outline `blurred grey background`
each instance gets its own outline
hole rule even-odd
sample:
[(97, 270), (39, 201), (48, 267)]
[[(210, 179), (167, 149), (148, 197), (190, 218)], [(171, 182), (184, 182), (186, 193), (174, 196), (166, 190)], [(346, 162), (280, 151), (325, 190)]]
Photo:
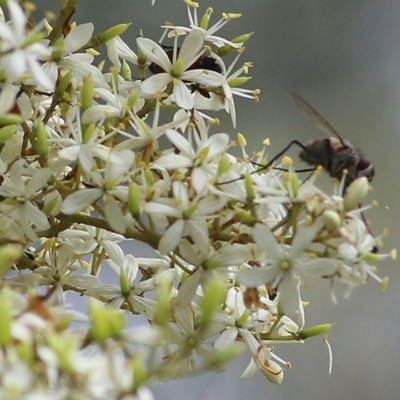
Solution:
[[(289, 89), (303, 96), (345, 137), (361, 148), (374, 163), (376, 175), (369, 201), (378, 200), (379, 206), (366, 213), (377, 235), (387, 226), (392, 233), (384, 242), (382, 253), (400, 245), (399, 203), (400, 135), (400, 2), (395, 0), (278, 0), (212, 0), (200, 3), (200, 15), (211, 5), (214, 9), (213, 22), (217, 21), (223, 11), (243, 13), (242, 19), (230, 22), (219, 34), (229, 38), (245, 32), (255, 32), (241, 60), (253, 62), (254, 66), (250, 72), (253, 78), (245, 87), (261, 89), (260, 103), (237, 99), (238, 126), (234, 130), (228, 117), (216, 131), (226, 131), (235, 139), (238, 131), (247, 135), (249, 152), (260, 148), (260, 142), (268, 136), (272, 141), (270, 155), (275, 154), (294, 138), (304, 141), (323, 135), (288, 96)], [(328, 353), (320, 338), (309, 340), (303, 345), (285, 345), (277, 348), (277, 354), (292, 363), (293, 368), (286, 371), (282, 386), (272, 385), (259, 374), (246, 381), (238, 380), (249, 359), (245, 354), (222, 374), (210, 374), (179, 381), (174, 381), (152, 388), (157, 399), (198, 400), (221, 398), (236, 400), (245, 398), (278, 400), (299, 399), (355, 400), (400, 399), (400, 300), (398, 262), (388, 261), (379, 265), (379, 275), (392, 277), (387, 291), (383, 295), (375, 282), (357, 290), (347, 301), (338, 293), (338, 306), (331, 303), (327, 285), (313, 284), (303, 291), (304, 300), (311, 301), (306, 310), (307, 324), (332, 322), (336, 323), (329, 336), (333, 352), (333, 372), (328, 375)], [(182, 0), (157, 0), (153, 8), (148, 0), (81, 0), (74, 19), (80, 23), (93, 21), (98, 33), (117, 23), (128, 22), (133, 23), (123, 38), (135, 48), (135, 38), (141, 28), (145, 35), (157, 41), (161, 34), (160, 24), (167, 20), (179, 24), (187, 24), (186, 7)], [(57, 10), (58, 1), (37, 0), (38, 16), (45, 10)]]

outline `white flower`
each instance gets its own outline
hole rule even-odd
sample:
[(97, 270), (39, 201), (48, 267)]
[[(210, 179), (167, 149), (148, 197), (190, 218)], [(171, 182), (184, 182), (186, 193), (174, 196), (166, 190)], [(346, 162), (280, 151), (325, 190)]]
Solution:
[(86, 53), (77, 53), (77, 51), (89, 42), (93, 34), (94, 26), (92, 23), (85, 23), (77, 26), (69, 32), (65, 38), (63, 51), (61, 60), (56, 64), (53, 62), (51, 68), (58, 68), (62, 70), (64, 75), (69, 70), (73, 70), (73, 77), (72, 81), (75, 86), (81, 85), (84, 77), (90, 75), (93, 80), (95, 87), (101, 87), (105, 86), (104, 78), (98, 68), (92, 65), (91, 65), (94, 59), (93, 55)]
[(175, 58), (171, 61), (166, 53), (160, 45), (150, 39), (138, 37), (137, 42), (139, 47), (148, 60), (160, 66), (164, 72), (152, 76), (143, 81), (141, 86), (141, 90), (144, 94), (155, 95), (162, 93), (169, 83), (173, 83), (173, 90), (174, 100), (178, 106), (187, 109), (192, 109), (194, 104), (193, 98), (191, 93), (185, 82), (193, 82), (205, 86), (219, 87), (225, 83), (225, 78), (220, 74), (214, 71), (198, 69), (188, 70), (204, 52), (202, 49), (204, 41), (203, 33), (199, 30), (193, 30), (185, 39), (177, 56), (176, 46), (174, 52)]
[(118, 36), (106, 42), (108, 56), (114, 66), (118, 68), (118, 71), (120, 71), (121, 65), (119, 58), (130, 61), (137, 66), (137, 56), (123, 40)]
[(283, 368), (277, 363), (288, 364), (278, 357), (266, 346), (259, 343), (249, 332), (242, 330), (242, 336), (253, 357), (245, 371), (240, 378), (245, 379), (251, 377), (259, 369), (267, 379), (272, 382), (278, 384), (282, 383), (283, 377)]
[(72, 249), (73, 247), (75, 253), (79, 255), (86, 255), (92, 253), (96, 248), (100, 252), (105, 252), (105, 255), (118, 265), (122, 263), (124, 259), (124, 255), (122, 250), (118, 244), (120, 242), (126, 240), (122, 235), (100, 229), (87, 225), (74, 225), (72, 228), (65, 230), (58, 235), (62, 243), (67, 243)]
[(343, 236), (345, 241), (339, 244), (338, 249), (338, 257), (342, 262), (338, 273), (341, 282), (345, 283), (348, 287), (344, 297), (349, 297), (354, 287), (364, 284), (371, 278), (382, 284), (382, 280), (375, 271), (375, 267), (370, 265), (367, 261), (371, 262), (372, 260), (376, 261), (393, 256), (389, 254), (372, 254), (377, 240), (372, 236), (364, 222), (359, 215), (354, 215), (348, 212), (344, 225), (340, 230)]
[(62, 298), (63, 296), (59, 293), (63, 290), (62, 285), (65, 285), (77, 288), (86, 289), (100, 283), (97, 277), (87, 274), (72, 274), (76, 270), (82, 270), (81, 264), (74, 259), (74, 249), (66, 244), (57, 248), (57, 252), (51, 251), (45, 252), (45, 262), (47, 265), (37, 268), (35, 272), (43, 277), (40, 281), (40, 285), (53, 285), (60, 284), (57, 288), (59, 292), (58, 297)]
[(31, 74), (35, 80), (37, 84), (48, 90), (53, 90), (54, 83), (45, 72), (38, 59), (45, 59), (50, 56), (52, 50), (33, 38), (38, 35), (38, 27), (28, 33), (26, 29), (28, 22), (27, 18), (20, 5), (14, 0), (9, 0), (7, 3), (9, 10), (11, 19), (10, 24), (0, 21), (0, 38), (2, 42), (2, 46), (1, 50), (3, 55), (0, 59), (0, 65), (7, 70), (7, 80), (10, 82), (20, 79), (26, 73)]
[(82, 166), (87, 176), (94, 184), (97, 188), (86, 188), (75, 192), (71, 194), (64, 200), (61, 211), (68, 215), (84, 210), (102, 197), (104, 205), (104, 212), (111, 227), (118, 233), (124, 233), (126, 228), (123, 213), (119, 204), (120, 201), (126, 201), (127, 197), (127, 187), (118, 185), (127, 179), (127, 174), (130, 171), (134, 161), (134, 154), (129, 150), (121, 150), (123, 151), (110, 153), (105, 165), (104, 170), (97, 170), (94, 158), (90, 154), (84, 153), (88, 156)]
[(238, 336), (240, 336), (243, 331), (255, 329), (257, 332), (268, 331), (271, 327), (273, 323), (273, 316), (269, 310), (274, 308), (270, 305), (268, 306), (268, 310), (258, 309), (252, 313), (247, 308), (244, 302), (243, 294), (238, 287), (234, 286), (229, 289), (227, 297), (225, 301), (226, 307), (223, 312), (215, 315), (215, 320), (222, 323), (227, 326), (227, 329), (223, 331), (213, 345), (218, 349), (224, 349), (234, 344)]
[(149, 319), (153, 319), (156, 306), (156, 302), (152, 300), (144, 298), (142, 295), (144, 292), (156, 289), (156, 285), (155, 278), (139, 282), (138, 276), (139, 268), (137, 261), (133, 255), (129, 254), (124, 257), (122, 264), (117, 264), (111, 260), (108, 260), (108, 263), (112, 269), (120, 278), (120, 286), (109, 284), (100, 284), (88, 289), (85, 293), (90, 296), (107, 296), (110, 300), (108, 304), (115, 308), (119, 309), (126, 300), (131, 310), (139, 313)]
[[(202, 25), (199, 21), (197, 14), (197, 7), (193, 7), (193, 16), (191, 12), (191, 7), (189, 3), (187, 8), (190, 28), (183, 26), (165, 25), (161, 27), (171, 30), (168, 36), (173, 36), (177, 32), (180, 34), (189, 34), (194, 30), (198, 29), (203, 31), (204, 40), (212, 43), (218, 47), (220, 47), (226, 44), (234, 48), (241, 48), (243, 44), (241, 43), (234, 43), (222, 37), (214, 35), (215, 33), (228, 23), (231, 19), (235, 18), (240, 17), (240, 14), (230, 14), (224, 13), (221, 19), (216, 23), (210, 27), (203, 29)], [(209, 18), (213, 12), (212, 8), (208, 8), (205, 17)]]
[(206, 326), (197, 325), (194, 312), (189, 306), (186, 307), (175, 307), (174, 312), (176, 324), (171, 324), (168, 333), (170, 345), (176, 345), (174, 350), (168, 351), (161, 366), (164, 364), (169, 367), (165, 370), (165, 376), (169, 378), (175, 378), (185, 376), (192, 371), (196, 370), (196, 356), (206, 363), (212, 356), (215, 351), (212, 346), (212, 338), (219, 333), (223, 329), (223, 325), (219, 323), (210, 323)]
[(35, 232), (47, 229), (51, 226), (45, 213), (41, 211), (36, 203), (38, 193), (46, 185), (52, 174), (51, 168), (45, 168), (38, 170), (23, 168), (24, 160), (18, 160), (12, 166), (9, 171), (5, 176), (4, 181), (0, 187), (0, 196), (12, 199), (18, 202), (14, 205), (13, 209), (8, 217), (20, 224), (24, 232), (31, 240), (35, 241), (39, 240)]
[(132, 137), (132, 135), (115, 127), (115, 132), (119, 133), (128, 139), (118, 145), (118, 149), (127, 148), (135, 148), (144, 146), (148, 146), (151, 150), (157, 147), (157, 141), (167, 130), (175, 127), (183, 123), (190, 118), (185, 114), (178, 116), (172, 121), (165, 124), (160, 124), (159, 118), (160, 116), (160, 102), (157, 101), (151, 126), (143, 119), (131, 112), (129, 112), (130, 119), (129, 123), (137, 135)]
[(261, 266), (239, 273), (238, 277), (241, 283), (248, 287), (256, 287), (260, 285), (269, 283), (274, 287), (278, 287), (280, 304), (286, 315), (298, 311), (300, 320), (300, 328), (302, 329), (304, 325), (304, 313), (300, 295), (300, 283), (303, 278), (312, 277), (319, 277), (331, 275), (337, 270), (339, 264), (336, 260), (320, 258), (311, 258), (304, 252), (313, 241), (320, 227), (315, 223), (310, 225), (303, 224), (297, 227), (297, 231), (291, 246), (280, 244), (269, 228), (263, 224), (257, 224), (254, 229), (253, 234), (254, 240), (261, 254)]
[(146, 213), (150, 213), (160, 214), (176, 218), (175, 222), (171, 224), (163, 235), (160, 241), (158, 250), (163, 254), (167, 254), (175, 249), (183, 236), (189, 235), (198, 246), (202, 253), (208, 254), (209, 250), (209, 239), (206, 219), (220, 209), (225, 200), (212, 195), (207, 197), (191, 200), (189, 196), (188, 188), (179, 181), (174, 181), (172, 187), (173, 195), (173, 199), (165, 199), (162, 203), (160, 198), (158, 202), (152, 202), (146, 203), (145, 207)]
[(162, 156), (153, 164), (154, 166), (169, 169), (183, 169), (192, 168), (191, 176), (193, 186), (197, 193), (203, 193), (207, 186), (209, 180), (215, 176), (217, 167), (215, 160), (218, 156), (226, 152), (229, 145), (229, 136), (224, 133), (215, 134), (208, 138), (205, 136), (199, 139), (197, 134), (189, 134), (189, 140), (175, 130), (169, 129), (166, 135), (177, 150), (179, 150), (179, 154), (171, 153)]
[(242, 53), (239, 52), (227, 70), (222, 59), (218, 54), (211, 52), (211, 56), (215, 59), (222, 70), (221, 74), (225, 77), (226, 81), (222, 86), (220, 92), (209, 92), (208, 97), (204, 97), (201, 93), (196, 93), (194, 97), (195, 104), (195, 108), (205, 110), (212, 110), (216, 111), (224, 108), (231, 116), (233, 126), (236, 127), (236, 112), (234, 100), (234, 95), (244, 98), (251, 99), (258, 101), (259, 90), (247, 89), (238, 86), (250, 79), (250, 77), (245, 77), (240, 75), (248, 72), (249, 65), (247, 62), (235, 71), (232, 72), (235, 65)]

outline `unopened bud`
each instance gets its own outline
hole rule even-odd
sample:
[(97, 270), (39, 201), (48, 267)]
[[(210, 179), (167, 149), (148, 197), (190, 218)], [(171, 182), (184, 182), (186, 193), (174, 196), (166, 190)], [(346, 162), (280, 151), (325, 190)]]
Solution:
[(104, 43), (114, 38), (115, 37), (119, 36), (124, 33), (129, 26), (131, 24), (118, 24), (108, 29), (102, 33), (98, 35), (98, 40), (102, 43)]
[(81, 90), (81, 107), (82, 111), (84, 111), (88, 109), (92, 106), (93, 100), (94, 87), (93, 80), (91, 76), (85, 76), (83, 79), (83, 84)]
[(123, 60), (121, 74), (122, 72), (122, 77), (127, 81), (131, 81), (132, 79), (132, 75), (130, 67), (126, 61), (127, 60)]
[(221, 304), (225, 301), (227, 294), (227, 288), (225, 283), (222, 279), (216, 278), (208, 281), (204, 289), (204, 296), (201, 303), (202, 317), (202, 323), (207, 323), (211, 322), (215, 313), (220, 307)]
[(5, 245), (7, 246), (2, 246), (0, 249), (0, 278), (4, 277), (4, 276), (10, 269), (15, 262), (21, 257), (22, 253), (22, 251), (20, 247), (15, 245)]
[(0, 293), (0, 318), (1, 322), (0, 327), (0, 346), (4, 347), (10, 345), (12, 341), (12, 337), (11, 328), (13, 318), (12, 317), (12, 307), (11, 294), (9, 290), (2, 290)]
[(9, 125), (7, 126), (2, 127), (4, 128), (0, 128), (0, 144), (2, 144), (4, 143), (12, 137), (14, 136), (17, 130), (17, 125)]
[(123, 329), (125, 325), (125, 317), (121, 312), (110, 307), (101, 305), (94, 301), (89, 302), (89, 314), (91, 322), (91, 326), (88, 334), (89, 338), (95, 341), (102, 342), (110, 338), (115, 338), (119, 336)]
[(246, 198), (249, 203), (251, 203), (254, 201), (255, 197), (254, 186), (251, 176), (248, 174), (246, 174), (244, 178), (245, 187), (246, 191)]
[(160, 325), (165, 326), (171, 321), (172, 304), (171, 291), (173, 278), (171, 274), (166, 273), (157, 277), (157, 285), (156, 304), (156, 308), (155, 312), (154, 321), (155, 322)]
[(58, 38), (53, 47), (52, 52), (52, 61), (56, 62), (61, 60), (63, 56), (65, 42), (63, 37), (59, 37), (61, 38)]
[(338, 213), (334, 211), (330, 210), (325, 210), (323, 213), (323, 219), (325, 227), (326, 228), (328, 232), (334, 232), (340, 227), (341, 223), (341, 219)]
[(58, 86), (55, 91), (54, 98), (57, 99), (62, 99), (67, 89), (67, 88), (71, 81), (73, 74), (73, 69), (70, 69), (65, 75), (60, 78)]
[(46, 129), (44, 124), (41, 120), (37, 125), (36, 130), (36, 139), (37, 151), (40, 157), (47, 157), (48, 153), (48, 149), (47, 134)]
[(320, 335), (325, 333), (330, 330), (333, 326), (335, 324), (319, 324), (321, 325), (316, 325), (312, 327), (303, 330), (299, 332), (298, 333), (298, 337), (303, 340), (307, 339), (308, 338)]
[(344, 201), (343, 203), (345, 211), (350, 211), (358, 208), (367, 195), (369, 190), (369, 185), (367, 177), (362, 177), (353, 181), (348, 187), (344, 196)]
[(128, 207), (129, 211), (133, 217), (137, 217), (140, 215), (141, 209), (141, 192), (139, 187), (135, 182), (131, 182), (129, 186), (128, 195)]
[[(25, 120), (24, 119), (21, 115), (13, 113), (8, 113), (0, 116), (0, 126), (15, 125), (17, 125), (23, 122)], [(3, 139), (1, 138), (0, 138), (1, 141)]]
[(230, 170), (231, 164), (229, 160), (229, 158), (226, 154), (222, 154), (220, 158), (220, 159), (218, 167), (218, 174), (216, 175), (221, 175), (228, 172)]

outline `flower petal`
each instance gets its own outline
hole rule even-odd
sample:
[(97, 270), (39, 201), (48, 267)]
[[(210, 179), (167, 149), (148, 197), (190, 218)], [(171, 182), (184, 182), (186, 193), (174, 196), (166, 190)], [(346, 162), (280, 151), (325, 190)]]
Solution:
[(83, 189), (75, 192), (68, 196), (64, 201), (61, 210), (62, 213), (69, 215), (79, 212), (85, 209), (92, 204), (98, 199), (102, 196), (102, 189)]

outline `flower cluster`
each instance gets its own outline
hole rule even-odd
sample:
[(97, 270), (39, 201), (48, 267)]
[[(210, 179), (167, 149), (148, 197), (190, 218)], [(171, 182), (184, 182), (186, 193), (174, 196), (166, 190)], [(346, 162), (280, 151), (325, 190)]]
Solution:
[[(359, 208), (368, 193), (369, 181), (364, 177), (355, 180), (343, 191), (345, 173), (330, 195), (316, 187), (319, 170), (303, 181), (287, 158), (273, 168), (266, 155), (266, 147), (253, 158), (246, 155), (244, 137), (238, 137), (244, 157), (240, 160), (229, 153), (232, 145), (228, 133), (214, 132), (220, 122), (210, 114), (221, 110), (229, 113), (235, 127), (237, 114), (234, 98), (238, 96), (258, 101), (259, 90), (243, 89), (251, 63), (238, 64), (251, 33), (228, 39), (216, 35), (224, 25), (241, 15), (226, 13), (212, 26), (210, 7), (201, 18), (197, 17), (198, 4), (187, 0), (189, 26), (164, 25), (160, 41), (138, 36), (134, 50), (120, 37), (129, 26), (121, 24), (93, 37), (94, 25), (70, 23), (76, 1), (66, 1), (55, 23), (28, 24), (32, 17), (16, 0), (6, 0), (8, 20), (0, 21), (0, 222), (0, 393), (2, 398), (31, 398), (150, 399), (149, 384), (211, 369), (223, 370), (227, 362), (243, 350), (248, 350), (250, 363), (242, 377), (261, 371), (270, 382), (282, 383), (284, 367), (290, 365), (276, 354), (272, 344), (299, 342), (330, 330), (329, 323), (306, 328), (301, 287), (312, 278), (344, 283), (348, 291), (373, 279), (386, 284), (376, 273), (374, 263), (391, 255), (377, 252), (381, 239), (372, 235), (363, 213), (369, 207)], [(65, 296), (69, 291), (90, 298), (88, 318), (67, 308)], [(154, 258), (140, 258), (126, 252), (121, 245), (127, 242), (143, 242), (154, 250)], [(95, 63), (96, 48), (105, 44), (109, 59)], [(84, 329), (68, 328), (70, 321), (86, 321)], [(133, 327), (125, 327), (126, 314), (137, 320)], [(107, 283), (105, 274), (115, 273), (115, 284)], [(105, 61), (111, 61), (112, 68), (104, 73)]]

